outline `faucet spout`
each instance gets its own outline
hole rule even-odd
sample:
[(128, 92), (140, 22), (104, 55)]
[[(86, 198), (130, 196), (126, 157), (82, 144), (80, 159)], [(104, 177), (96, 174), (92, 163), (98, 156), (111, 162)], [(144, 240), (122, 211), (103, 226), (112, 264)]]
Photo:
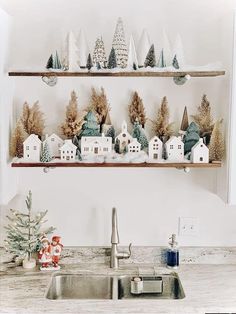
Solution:
[(119, 237), (118, 228), (117, 217), (117, 213), (116, 208), (113, 208), (112, 211), (112, 228), (111, 243), (114, 244), (119, 244)]

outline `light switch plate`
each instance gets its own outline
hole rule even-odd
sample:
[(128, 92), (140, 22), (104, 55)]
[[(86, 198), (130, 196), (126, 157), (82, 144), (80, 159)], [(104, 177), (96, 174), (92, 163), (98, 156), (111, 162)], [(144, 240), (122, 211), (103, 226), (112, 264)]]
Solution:
[(179, 220), (179, 236), (195, 236), (198, 234), (199, 220), (198, 218), (192, 217), (180, 217)]

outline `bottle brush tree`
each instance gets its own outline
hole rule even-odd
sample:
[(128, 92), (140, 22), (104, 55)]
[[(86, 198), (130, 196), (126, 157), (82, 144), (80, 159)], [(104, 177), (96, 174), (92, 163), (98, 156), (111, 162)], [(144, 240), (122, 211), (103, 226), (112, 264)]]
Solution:
[(148, 141), (143, 129), (138, 120), (136, 120), (134, 124), (133, 133), (132, 132), (132, 137), (137, 139), (137, 140), (141, 145), (141, 149), (144, 149), (148, 147)]
[(18, 120), (15, 128), (11, 136), (10, 145), (10, 153), (11, 157), (15, 157), (22, 158), (23, 156), (23, 143), (27, 136), (26, 132), (25, 131), (21, 120)]
[(90, 103), (90, 107), (89, 109), (95, 112), (97, 116), (97, 120), (100, 125), (101, 128), (103, 123), (104, 124), (107, 114), (108, 111), (110, 110), (107, 98), (105, 91), (103, 87), (101, 87), (101, 91), (100, 93), (95, 90), (95, 88), (92, 88), (92, 91)]
[(117, 62), (116, 58), (115, 49), (112, 47), (108, 60), (108, 68), (111, 69), (116, 68), (117, 66)]
[(66, 108), (66, 118), (64, 122), (61, 126), (61, 129), (63, 134), (66, 138), (71, 139), (76, 135), (79, 134), (82, 128), (83, 123), (84, 123), (83, 117), (84, 116), (79, 114), (78, 109), (78, 99), (76, 94), (75, 91), (71, 91), (71, 98), (69, 102), (69, 104)]
[(166, 142), (170, 136), (172, 136), (174, 132), (173, 131), (173, 123), (169, 123), (169, 110), (168, 103), (166, 95), (165, 97), (163, 97), (161, 105), (158, 111), (156, 119), (153, 122), (152, 120), (153, 126), (153, 130), (156, 136), (157, 136), (164, 142)]
[(133, 95), (131, 104), (129, 106), (129, 115), (131, 123), (133, 124), (137, 121), (141, 124), (143, 128), (144, 128), (146, 121), (147, 120), (145, 110), (142, 99), (141, 99), (136, 91), (135, 91)]
[(209, 144), (212, 131), (213, 131), (214, 124), (213, 123), (213, 118), (211, 112), (211, 107), (206, 95), (204, 94), (202, 98), (201, 104), (198, 107), (198, 111), (196, 115), (192, 115), (194, 120), (198, 125), (200, 129), (200, 136), (206, 139), (206, 144)]
[(42, 147), (40, 159), (41, 162), (49, 162), (53, 159), (52, 158), (49, 148), (47, 141), (42, 145)]
[(91, 54), (89, 53), (87, 60), (87, 65), (86, 66), (88, 69), (89, 71), (93, 66), (93, 64)]
[(199, 133), (199, 129), (198, 125), (194, 122), (191, 122), (189, 126), (186, 131), (186, 133), (183, 139), (184, 145), (184, 154), (190, 153), (193, 146), (198, 142), (200, 138)]
[(46, 65), (46, 69), (52, 69), (53, 67), (53, 55), (51, 54), (48, 60)]
[(175, 55), (173, 59), (172, 65), (175, 69), (179, 69), (180, 67), (179, 68), (179, 63), (177, 57), (177, 55)]
[(221, 128), (222, 122), (224, 120), (217, 120), (215, 124), (213, 129), (210, 141), (209, 148), (209, 157), (210, 161), (222, 161), (224, 157), (225, 151), (225, 145), (223, 136)]
[(77, 138), (77, 139), (81, 139), (82, 136), (100, 136), (100, 127), (97, 121), (97, 119), (96, 115), (93, 111), (89, 111), (85, 117), (84, 116), (84, 121), (85, 121), (82, 127), (82, 131), (81, 132)]
[(152, 44), (149, 50), (145, 60), (144, 65), (146, 67), (155, 67), (156, 65), (156, 60), (155, 53), (154, 44)]
[(25, 102), (23, 106), (23, 110), (21, 118), (21, 121), (23, 125), (25, 131), (28, 135), (32, 134), (36, 134), (37, 135), (41, 138), (42, 137), (45, 126), (44, 115), (40, 109), (39, 105), (38, 101), (34, 103), (32, 107), (31, 108), (27, 102)]
[(50, 234), (56, 229), (52, 227), (45, 228), (47, 229), (42, 229), (42, 225), (46, 222), (45, 218), (47, 211), (38, 212), (35, 216), (32, 212), (32, 194), (30, 190), (29, 193), (25, 200), (27, 209), (27, 213), (16, 210), (11, 209), (11, 215), (6, 217), (9, 222), (7, 226), (5, 226), (6, 232), (5, 248), (16, 256), (18, 256), (29, 259), (30, 261), (32, 253), (37, 251), (40, 246), (40, 238), (45, 234)]

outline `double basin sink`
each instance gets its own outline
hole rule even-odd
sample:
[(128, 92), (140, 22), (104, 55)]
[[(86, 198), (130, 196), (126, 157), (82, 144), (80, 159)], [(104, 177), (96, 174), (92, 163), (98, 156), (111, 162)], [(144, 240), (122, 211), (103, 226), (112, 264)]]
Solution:
[(53, 300), (72, 299), (118, 300), (131, 299), (181, 299), (185, 297), (184, 291), (179, 278), (177, 274), (174, 272), (169, 274), (163, 274), (146, 277), (146, 279), (152, 282), (158, 281), (161, 285), (161, 290), (157, 292), (148, 292), (137, 294), (131, 293), (131, 283), (134, 277), (130, 275), (101, 275), (69, 274), (55, 273), (52, 277), (46, 296), (46, 298)]

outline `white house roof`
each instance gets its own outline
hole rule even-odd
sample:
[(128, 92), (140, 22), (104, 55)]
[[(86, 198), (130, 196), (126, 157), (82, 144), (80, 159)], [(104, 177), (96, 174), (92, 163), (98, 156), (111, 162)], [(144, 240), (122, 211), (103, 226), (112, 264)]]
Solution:
[(192, 147), (192, 150), (199, 149), (204, 150), (208, 150), (207, 146), (203, 143), (203, 139), (201, 137), (198, 142)]
[(137, 146), (141, 146), (141, 145), (137, 140), (137, 138), (133, 138), (133, 141), (127, 145), (129, 146), (133, 146), (133, 145)]
[(77, 149), (77, 146), (72, 143), (72, 140), (65, 140), (64, 146), (63, 144), (60, 149), (61, 150), (67, 150), (65, 149), (73, 150)]
[(179, 144), (184, 145), (184, 144), (181, 139), (180, 137), (173, 136), (164, 144), (168, 145), (173, 144)]
[(162, 144), (162, 142), (158, 136), (155, 136), (152, 138), (151, 139), (149, 142), (151, 144), (155, 142), (158, 142)]
[(44, 141), (44, 142), (51, 139), (53, 137), (54, 138), (59, 142), (63, 143), (64, 142), (63, 139), (60, 138), (57, 134), (53, 133), (49, 136), (46, 135), (46, 137)]
[(83, 144), (86, 144), (84, 143), (89, 144), (95, 143), (100, 144), (98, 143), (103, 144), (109, 143), (113, 140), (112, 139), (111, 137), (102, 136), (96, 137), (98, 136), (94, 137), (92, 136), (90, 137), (82, 137), (81, 140), (81, 144), (85, 145)]
[(39, 135), (31, 134), (24, 142), (24, 144), (36, 144), (41, 145), (42, 142), (41, 141), (38, 136)]

